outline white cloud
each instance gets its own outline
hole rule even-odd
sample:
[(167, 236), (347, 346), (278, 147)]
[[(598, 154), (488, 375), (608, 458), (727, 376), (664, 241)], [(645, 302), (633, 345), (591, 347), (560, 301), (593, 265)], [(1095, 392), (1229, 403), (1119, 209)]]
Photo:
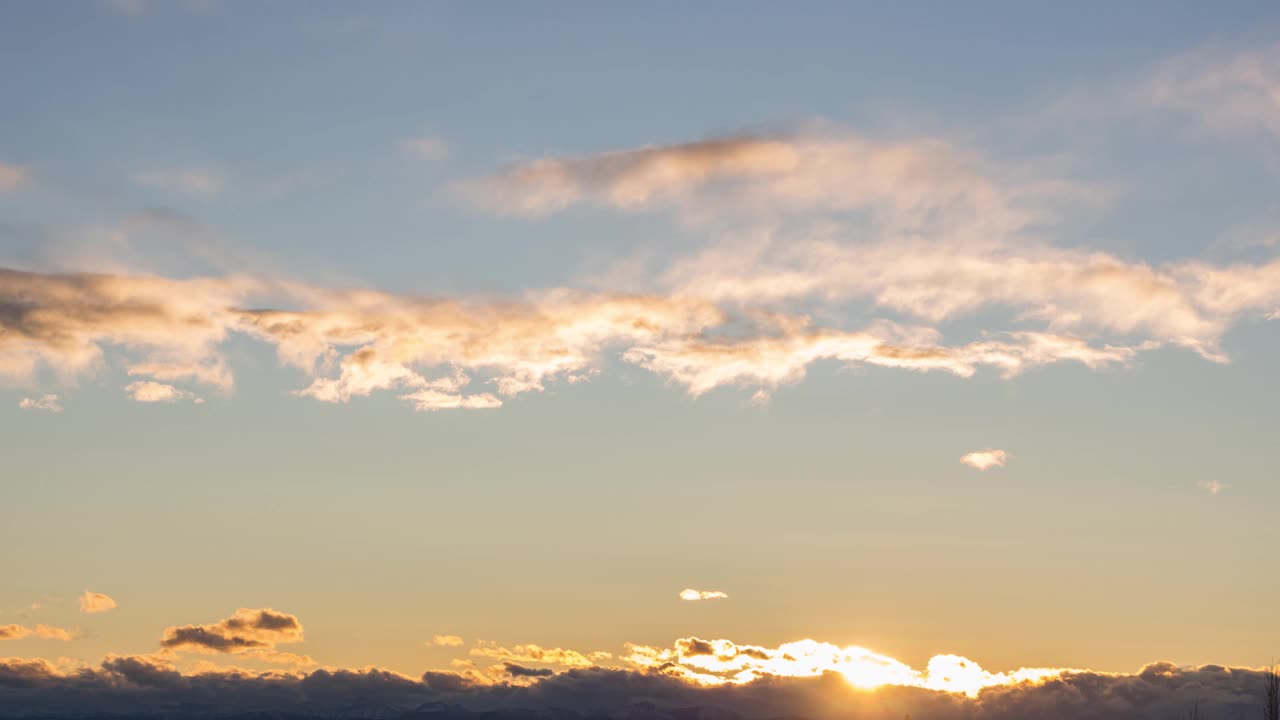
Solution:
[(22, 409), (42, 410), (55, 413), (60, 413), (64, 409), (59, 401), (59, 396), (56, 394), (45, 394), (37, 398), (23, 398), (19, 403), (19, 407)]
[(730, 596), (721, 591), (709, 590), (699, 590), (691, 588), (686, 588), (679, 593), (679, 599), (687, 601), (695, 601), (721, 599), (726, 599)]
[(996, 449), (985, 449), (987, 450), (976, 451), (965, 454), (960, 458), (960, 462), (981, 471), (987, 470), (993, 467), (1003, 467), (1010, 456), (1004, 450)]
[(434, 635), (430, 643), (432, 645), (446, 647), (457, 647), (464, 644), (464, 640), (461, 636), (453, 635), (439, 634)]
[(138, 184), (166, 191), (209, 197), (218, 195), (223, 189), (223, 182), (220, 176), (211, 170), (199, 168), (181, 168), (177, 169), (158, 169), (135, 172), (134, 179)]
[(79, 598), (79, 606), (81, 612), (90, 614), (106, 612), (116, 608), (118, 606), (115, 600), (106, 594), (86, 590)]
[(203, 401), (192, 393), (169, 385), (152, 381), (137, 381), (126, 386), (125, 390), (136, 401), (146, 403), (170, 403), (182, 400), (192, 400), (198, 404)]

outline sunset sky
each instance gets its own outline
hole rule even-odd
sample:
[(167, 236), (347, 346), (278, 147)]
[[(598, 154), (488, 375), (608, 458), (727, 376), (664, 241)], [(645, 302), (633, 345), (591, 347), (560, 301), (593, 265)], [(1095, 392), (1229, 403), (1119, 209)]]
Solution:
[[(1157, 661), (1178, 672), (1264, 667), (1279, 654), (1280, 388), (1280, 8), (1273, 3), (379, 3), (114, 0), (0, 4), (0, 701), (7, 676), (60, 687), (78, 672), (142, 683), (122, 663), (195, 678), (241, 670), (281, 677), (374, 668), (425, 689), (553, 686), (562, 672), (609, 668), (701, 687), (838, 671), (856, 687), (911, 686), (962, 693), (1081, 669), (1092, 677), (1137, 678)], [(977, 664), (958, 670), (929, 672), (930, 658), (955, 655)]]

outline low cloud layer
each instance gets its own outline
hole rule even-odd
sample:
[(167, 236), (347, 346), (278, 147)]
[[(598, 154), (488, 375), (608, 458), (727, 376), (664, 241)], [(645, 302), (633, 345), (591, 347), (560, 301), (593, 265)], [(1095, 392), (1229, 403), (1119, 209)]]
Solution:
[[(862, 691), (834, 672), (792, 677), (764, 676), (748, 682), (708, 686), (677, 677), (663, 669), (632, 670), (594, 666), (551, 673), (510, 662), (503, 666), (509, 680), (488, 685), (474, 685), (450, 673), (428, 672), (419, 679), (376, 668), (358, 670), (324, 669), (306, 673), (257, 673), (235, 670), (182, 674), (154, 658), (110, 656), (97, 667), (62, 670), (44, 660), (0, 659), (0, 715), (84, 712), (153, 713), (166, 708), (170, 718), (189, 712), (283, 711), (328, 716), (358, 707), (377, 707), (389, 718), (429, 703), (444, 703), (456, 713), (557, 709), (563, 718), (596, 714), (610, 718), (667, 717), (674, 709), (696, 707), (752, 718), (787, 716), (818, 719), (856, 717), (866, 720), (899, 720), (907, 715), (934, 720), (1084, 720), (1154, 720), (1183, 715), (1196, 704), (1204, 717), (1236, 718), (1243, 712), (1258, 715), (1265, 681), (1261, 670), (1216, 666), (1185, 668), (1158, 662), (1129, 675), (1072, 670), (1043, 681), (993, 686), (973, 695), (909, 686), (888, 686)], [(685, 647), (687, 657), (697, 657), (702, 647)]]

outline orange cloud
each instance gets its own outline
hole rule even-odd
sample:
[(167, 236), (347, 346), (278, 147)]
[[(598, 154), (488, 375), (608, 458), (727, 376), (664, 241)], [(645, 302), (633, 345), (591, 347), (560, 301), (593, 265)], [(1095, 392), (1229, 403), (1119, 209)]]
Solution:
[(921, 672), (893, 658), (856, 646), (842, 647), (809, 639), (783, 644), (776, 648), (736, 644), (727, 640), (704, 640), (691, 637), (677, 640), (671, 650), (630, 644), (626, 660), (639, 667), (653, 669), (702, 685), (744, 684), (766, 677), (815, 677), (829, 672), (838, 674), (855, 687), (869, 689), (890, 685), (922, 688), (975, 695), (983, 688), (1044, 680), (1066, 671), (1058, 669), (1023, 669), (1010, 673), (990, 673), (968, 659), (954, 655), (939, 655), (932, 658)]
[(77, 637), (74, 631), (58, 627), (40, 624), (30, 627), (14, 624), (0, 625), (0, 640), (11, 640), (32, 637), (55, 640), (69, 641)]
[(87, 590), (79, 597), (79, 608), (82, 613), (100, 613), (109, 611), (118, 607), (116, 600), (105, 594)]
[(567, 667), (583, 668), (592, 666), (598, 661), (610, 658), (611, 654), (603, 652), (594, 652), (586, 655), (576, 651), (559, 648), (543, 648), (534, 644), (517, 645), (510, 648), (500, 646), (492, 641), (481, 641), (468, 652), (473, 656), (486, 657), (515, 662), (537, 663)]
[(270, 609), (256, 609), (240, 608), (231, 617), (213, 624), (176, 626), (165, 629), (161, 643), (165, 649), (210, 653), (255, 653), (269, 660), (277, 644), (302, 642), (303, 629), (298, 617)]

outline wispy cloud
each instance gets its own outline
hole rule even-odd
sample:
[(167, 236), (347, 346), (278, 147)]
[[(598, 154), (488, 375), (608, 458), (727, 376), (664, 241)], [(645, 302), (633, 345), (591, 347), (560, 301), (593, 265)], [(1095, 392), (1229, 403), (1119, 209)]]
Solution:
[(443, 647), (457, 647), (464, 645), (464, 640), (462, 637), (455, 635), (438, 634), (433, 636), (430, 644)]
[(726, 599), (730, 596), (721, 591), (710, 590), (701, 590), (690, 588), (686, 588), (679, 593), (679, 599), (686, 601), (695, 601), (721, 599)]
[(1003, 467), (1010, 456), (1006, 451), (998, 449), (985, 449), (987, 450), (976, 451), (965, 454), (960, 459), (961, 463), (981, 471), (984, 471), (994, 467)]
[(87, 590), (79, 597), (79, 608), (82, 613), (93, 614), (107, 612), (118, 607), (116, 600), (105, 594)]
[(75, 638), (75, 632), (64, 628), (40, 624), (30, 627), (14, 624), (0, 625), (0, 640), (16, 640), (31, 637), (54, 640), (69, 641)]
[(1208, 131), (1246, 137), (1263, 137), (1273, 141), (1280, 140), (1280, 43), (1267, 46), (1243, 49), (1222, 47), (1209, 47), (1177, 57), (1163, 64), (1152, 77), (1148, 90), (1151, 102), (1157, 107), (1184, 113), (1196, 118)]
[(26, 410), (41, 410), (56, 413), (62, 412), (64, 408), (60, 403), (58, 394), (44, 394), (36, 398), (24, 398), (19, 401), (19, 408)]
[(1217, 480), (1206, 480), (1197, 482), (1197, 486), (1211, 495), (1217, 495), (1219, 494), (1230, 486)]
[(32, 174), (28, 167), (0, 162), (0, 192), (10, 192), (18, 190), (26, 186), (31, 182)]
[(222, 178), (214, 171), (201, 168), (179, 168), (177, 169), (159, 169), (139, 171), (133, 176), (136, 183), (168, 192), (177, 192), (189, 195), (208, 197), (216, 196), (222, 192), (224, 185)]
[(448, 146), (442, 137), (435, 136), (424, 136), (404, 140), (401, 144), (403, 149), (410, 155), (418, 159), (429, 161), (438, 161), (444, 158), (448, 153)]

